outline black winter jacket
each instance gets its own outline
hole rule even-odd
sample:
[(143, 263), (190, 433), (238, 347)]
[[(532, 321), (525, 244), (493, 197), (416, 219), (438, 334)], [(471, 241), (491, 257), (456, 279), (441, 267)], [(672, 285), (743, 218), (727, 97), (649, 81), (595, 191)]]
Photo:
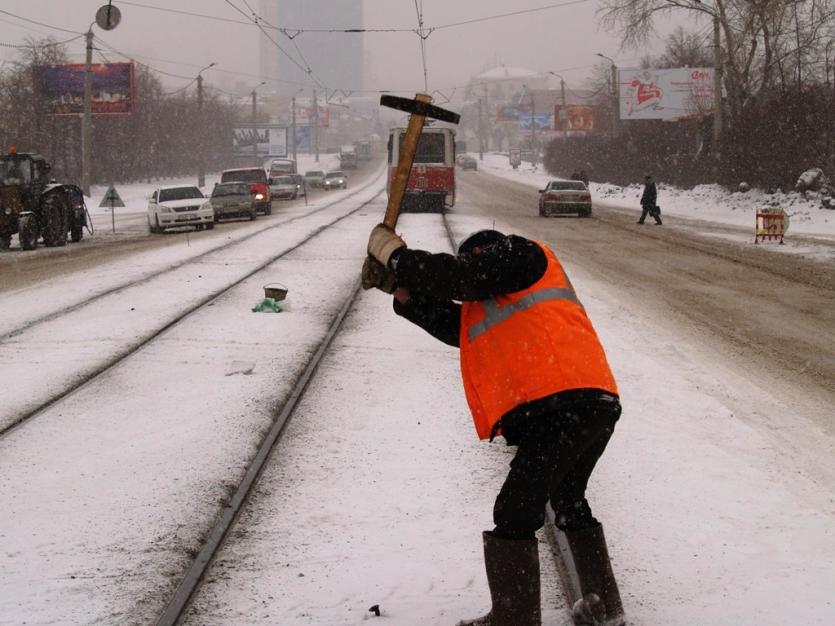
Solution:
[(498, 295), (519, 291), (532, 285), (542, 277), (547, 267), (547, 259), (543, 250), (532, 241), (515, 235), (510, 235), (475, 255), (454, 256), (449, 254), (406, 249), (400, 253), (395, 272), (398, 286), (410, 290), (410, 301), (404, 305), (394, 300), (394, 312), (419, 326), (444, 343), (458, 348), (461, 317), (461, 301), (479, 301)]
[(654, 182), (645, 185), (640, 202), (641, 206), (646, 206), (655, 207), (657, 200), (657, 192), (655, 183)]

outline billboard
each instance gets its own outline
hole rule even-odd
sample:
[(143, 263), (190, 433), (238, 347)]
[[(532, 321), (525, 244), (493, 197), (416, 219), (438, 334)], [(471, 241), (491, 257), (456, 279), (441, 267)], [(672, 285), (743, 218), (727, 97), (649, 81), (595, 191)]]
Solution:
[(235, 156), (249, 156), (253, 154), (253, 133), (255, 134), (257, 151), (257, 156), (279, 156), (286, 157), (288, 144), (287, 140), (288, 128), (282, 127), (259, 125), (254, 127), (242, 127), (233, 129), (233, 147)]
[[(544, 130), (552, 128), (550, 113), (535, 113), (533, 116), (536, 125), (534, 130)], [(532, 117), (531, 112), (520, 112), (518, 118), (519, 128), (522, 130), (532, 130)]]
[(714, 106), (714, 68), (674, 68), (672, 69), (618, 69), (619, 114), (621, 120), (649, 119), (659, 119), (669, 121), (688, 119), (698, 119), (707, 114), (712, 113)]
[[(586, 105), (567, 105), (565, 118), (567, 122), (567, 130), (569, 135), (574, 136), (584, 135), (593, 131), (595, 126), (595, 112), (593, 107)], [(561, 105), (556, 105), (554, 109), (555, 130), (563, 131), (565, 127), (563, 118)]]
[[(308, 106), (296, 106), (295, 119), (297, 125), (311, 125), (311, 121), (314, 116), (314, 108), (312, 105)], [(319, 105), (317, 106), (319, 113), (319, 121), (318, 125), (321, 127), (327, 127), (329, 124), (329, 105)]]
[[(84, 115), (84, 84), (85, 64), (64, 64), (63, 65), (37, 66), (33, 67), (33, 75), (36, 91), (43, 100), (46, 114), (53, 116), (73, 116)], [(92, 86), (91, 111), (93, 115), (123, 115), (132, 113), (135, 96), (134, 65), (130, 63), (91, 64)]]

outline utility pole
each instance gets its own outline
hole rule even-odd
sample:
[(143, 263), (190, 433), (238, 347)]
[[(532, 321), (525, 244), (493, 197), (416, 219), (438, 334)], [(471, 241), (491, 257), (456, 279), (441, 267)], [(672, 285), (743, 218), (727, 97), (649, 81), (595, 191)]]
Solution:
[(567, 108), (565, 88), (565, 81), (560, 77), (561, 97), (562, 113), (561, 118), (562, 116), (563, 136), (564, 140), (567, 140), (568, 136), (568, 123)]
[(536, 168), (538, 160), (538, 153), (536, 141), (536, 136), (535, 132), (536, 128), (535, 111), (535, 103), (533, 91), (529, 90), (531, 102), (531, 138), (532, 160), (532, 165)]
[(293, 158), (297, 163), (297, 143), (296, 120), (296, 99), (294, 95), (291, 102), (292, 118), (292, 150)]
[(314, 143), (315, 162), (319, 163), (319, 113), (316, 89), (313, 89), (313, 114), (311, 120), (312, 125), (313, 123)]
[(82, 191), (85, 196), (90, 197), (91, 177), (92, 126), (92, 67), (93, 35), (91, 26), (86, 35), (86, 52), (84, 82), (84, 107), (82, 121)]
[[(490, 126), (490, 111), (488, 97), (488, 88), (486, 83), (483, 84), (484, 100), (484, 104), (485, 126), (489, 128)], [(487, 130), (485, 138), (485, 143), (484, 150), (489, 152), (490, 148), (490, 132), (491, 131)]]
[(257, 146), (258, 142), (257, 131), (257, 115), (256, 92), (254, 88), (251, 93), (252, 117), (252, 146), (253, 166), (257, 164), (258, 160), (258, 155)]
[(548, 73), (557, 77), (560, 79), (561, 99), (561, 122), (563, 130), (563, 137), (566, 141), (568, 137), (568, 125), (567, 106), (565, 88), (565, 82), (562, 76), (552, 71)]
[(713, 24), (714, 38), (714, 112), (713, 135), (713, 144), (714, 152), (717, 156), (721, 153), (722, 131), (723, 123), (722, 100), (722, 75), (723, 71), (722, 64), (721, 44), (720, 33), (720, 24), (718, 16), (714, 16)]
[(203, 116), (203, 83), (202, 74), (198, 72), (197, 81), (197, 107), (198, 111), (197, 118), (197, 123), (199, 136), (198, 145), (198, 187), (202, 188), (205, 184), (205, 166), (204, 157), (205, 151), (203, 143), (203, 139), (204, 135), (203, 130), (204, 123)]
[(612, 104), (613, 114), (613, 124), (612, 131), (613, 137), (617, 137), (619, 132), (619, 83), (618, 79), (617, 68), (613, 60), (611, 68), (612, 81), (613, 91), (612, 96), (613, 100)]
[(204, 140), (205, 134), (203, 114), (203, 85), (202, 72), (217, 64), (213, 62), (198, 72), (197, 79), (197, 122), (199, 137), (197, 142), (198, 172), (198, 187), (203, 187), (205, 184), (205, 151)]
[(484, 146), (484, 134), (483, 111), (483, 100), (481, 98), (478, 102), (479, 106), (478, 129), (479, 141), (479, 160), (483, 160)]

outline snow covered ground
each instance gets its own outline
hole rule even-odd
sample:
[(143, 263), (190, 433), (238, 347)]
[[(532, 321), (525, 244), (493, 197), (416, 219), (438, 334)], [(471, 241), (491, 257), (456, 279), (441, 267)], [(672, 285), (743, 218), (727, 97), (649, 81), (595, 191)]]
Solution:
[[(332, 313), (355, 283), (368, 231), (384, 212), (383, 199), (249, 280), (107, 376), (79, 390), (64, 407), (54, 407), (0, 442), (0, 624), (124, 624), (129, 613), (164, 601), (152, 593), (176, 569), (171, 557), (193, 546), (268, 422), (270, 405), (286, 390)], [(294, 418), (243, 520), (254, 525), (232, 536), (198, 602), (200, 624), (302, 624), (328, 626), (377, 622), (391, 626), (450, 625), (489, 607), (479, 532), (491, 526), (491, 504), (513, 452), (502, 444), (477, 442), (463, 399), (455, 352), (393, 315), (386, 295), (362, 293), (298, 418)], [(817, 427), (774, 389), (766, 388), (671, 322), (626, 306), (618, 287), (573, 266), (566, 268), (604, 343), (622, 394), (625, 412), (589, 486), (592, 503), (604, 523), (630, 626), (774, 626), (835, 623), (835, 437)], [(713, 189), (708, 210), (696, 194), (659, 189), (665, 214), (753, 227), (751, 208), (733, 208)], [(125, 328), (148, 307), (173, 305), (194, 297), (199, 274), (215, 271), (225, 261), (208, 259), (176, 285), (144, 291), (121, 316)], [(435, 216), (406, 215), (400, 226), (409, 245), (435, 250), (449, 249)], [(129, 207), (117, 211), (117, 233), (140, 233), (149, 185), (116, 185)], [(254, 265), (262, 253), (290, 247), (313, 227), (301, 224), (269, 235), (226, 262)], [(278, 315), (250, 313), (264, 282), (277, 277), (290, 285), (288, 308)], [(92, 347), (114, 340), (111, 318), (90, 316), (64, 341)], [(543, 546), (545, 625), (569, 624)], [(791, 222), (810, 236), (832, 238), (833, 212), (808, 208), (810, 219)], [(488, 155), (481, 169), (537, 186), (548, 176), (504, 167), (499, 156)], [(52, 358), (53, 336), (17, 357), (29, 367)], [(113, 278), (113, 268), (102, 267), (78, 277), (76, 289), (92, 289)], [(450, 217), (457, 238), (487, 223), (455, 214)], [(636, 188), (606, 195), (611, 202), (637, 208)], [(33, 300), (30, 290), (3, 294), (5, 307)], [(109, 236), (109, 210), (93, 208), (102, 236)], [(193, 252), (182, 246), (165, 251), (165, 262)], [(380, 619), (367, 612), (372, 603), (381, 605)], [(606, 186), (593, 185), (595, 197), (605, 194)], [(77, 364), (69, 361), (63, 374), (70, 376)], [(239, 363), (255, 364), (249, 375)]]
[[(752, 189), (746, 193), (728, 191), (718, 185), (700, 185), (688, 190), (678, 188), (665, 184), (662, 177), (656, 177), (658, 200), (665, 220), (672, 216), (693, 220), (738, 227), (738, 233), (729, 237), (737, 241), (753, 243), (756, 209), (772, 207), (783, 208), (791, 218), (784, 246), (776, 246), (781, 252), (803, 254), (816, 254), (835, 261), (835, 257), (826, 251), (810, 249), (816, 239), (829, 244), (835, 243), (835, 210), (822, 208), (818, 193), (809, 193), (807, 197), (795, 192), (769, 194), (762, 190)], [(534, 168), (526, 161), (517, 170), (511, 169), (507, 155), (487, 153), (479, 164), (480, 170), (542, 189), (552, 177), (540, 166)], [(643, 186), (640, 182), (624, 187), (596, 181), (589, 181), (594, 204), (630, 208), (640, 213), (640, 198)], [(804, 235), (804, 242), (793, 241), (793, 235)]]

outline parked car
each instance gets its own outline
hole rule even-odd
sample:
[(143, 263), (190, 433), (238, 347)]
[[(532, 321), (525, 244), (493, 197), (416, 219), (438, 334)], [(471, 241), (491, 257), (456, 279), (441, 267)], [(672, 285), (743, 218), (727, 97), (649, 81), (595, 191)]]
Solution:
[(274, 199), (296, 199), (298, 192), (298, 187), (296, 182), (291, 175), (284, 175), (269, 179), (269, 184), (271, 196)]
[(295, 182), (297, 186), (297, 196), (306, 196), (306, 184), (305, 177), (301, 174), (296, 173), (289, 175)]
[(307, 188), (318, 188), (323, 187), (325, 178), (325, 173), (321, 170), (313, 170), (305, 172), (304, 176)]
[(149, 232), (154, 233), (162, 233), (168, 228), (193, 225), (199, 230), (204, 228), (211, 229), (214, 225), (214, 216), (211, 203), (196, 186), (172, 186), (157, 188), (150, 197), (148, 202), (147, 213)]
[(472, 170), (476, 171), (478, 168), (478, 162), (473, 156), (464, 154), (459, 164), (463, 170)]
[(261, 167), (250, 167), (246, 168), (225, 169), (221, 174), (221, 183), (234, 182), (245, 182), (249, 183), (251, 192), (253, 195), (257, 211), (267, 215), (271, 215), (271, 199), (266, 171)]
[(322, 186), (327, 189), (347, 188), (347, 178), (343, 172), (338, 170), (336, 171), (330, 171), (325, 174), (325, 178)]
[(237, 182), (229, 183), (216, 183), (210, 199), (216, 221), (232, 217), (246, 217), (254, 221), (257, 217), (256, 202), (248, 183)]
[(581, 217), (590, 217), (592, 212), (592, 202), (590, 192), (583, 181), (569, 180), (553, 180), (548, 183), (545, 189), (539, 190), (539, 216), (547, 216), (557, 213), (577, 213)]

